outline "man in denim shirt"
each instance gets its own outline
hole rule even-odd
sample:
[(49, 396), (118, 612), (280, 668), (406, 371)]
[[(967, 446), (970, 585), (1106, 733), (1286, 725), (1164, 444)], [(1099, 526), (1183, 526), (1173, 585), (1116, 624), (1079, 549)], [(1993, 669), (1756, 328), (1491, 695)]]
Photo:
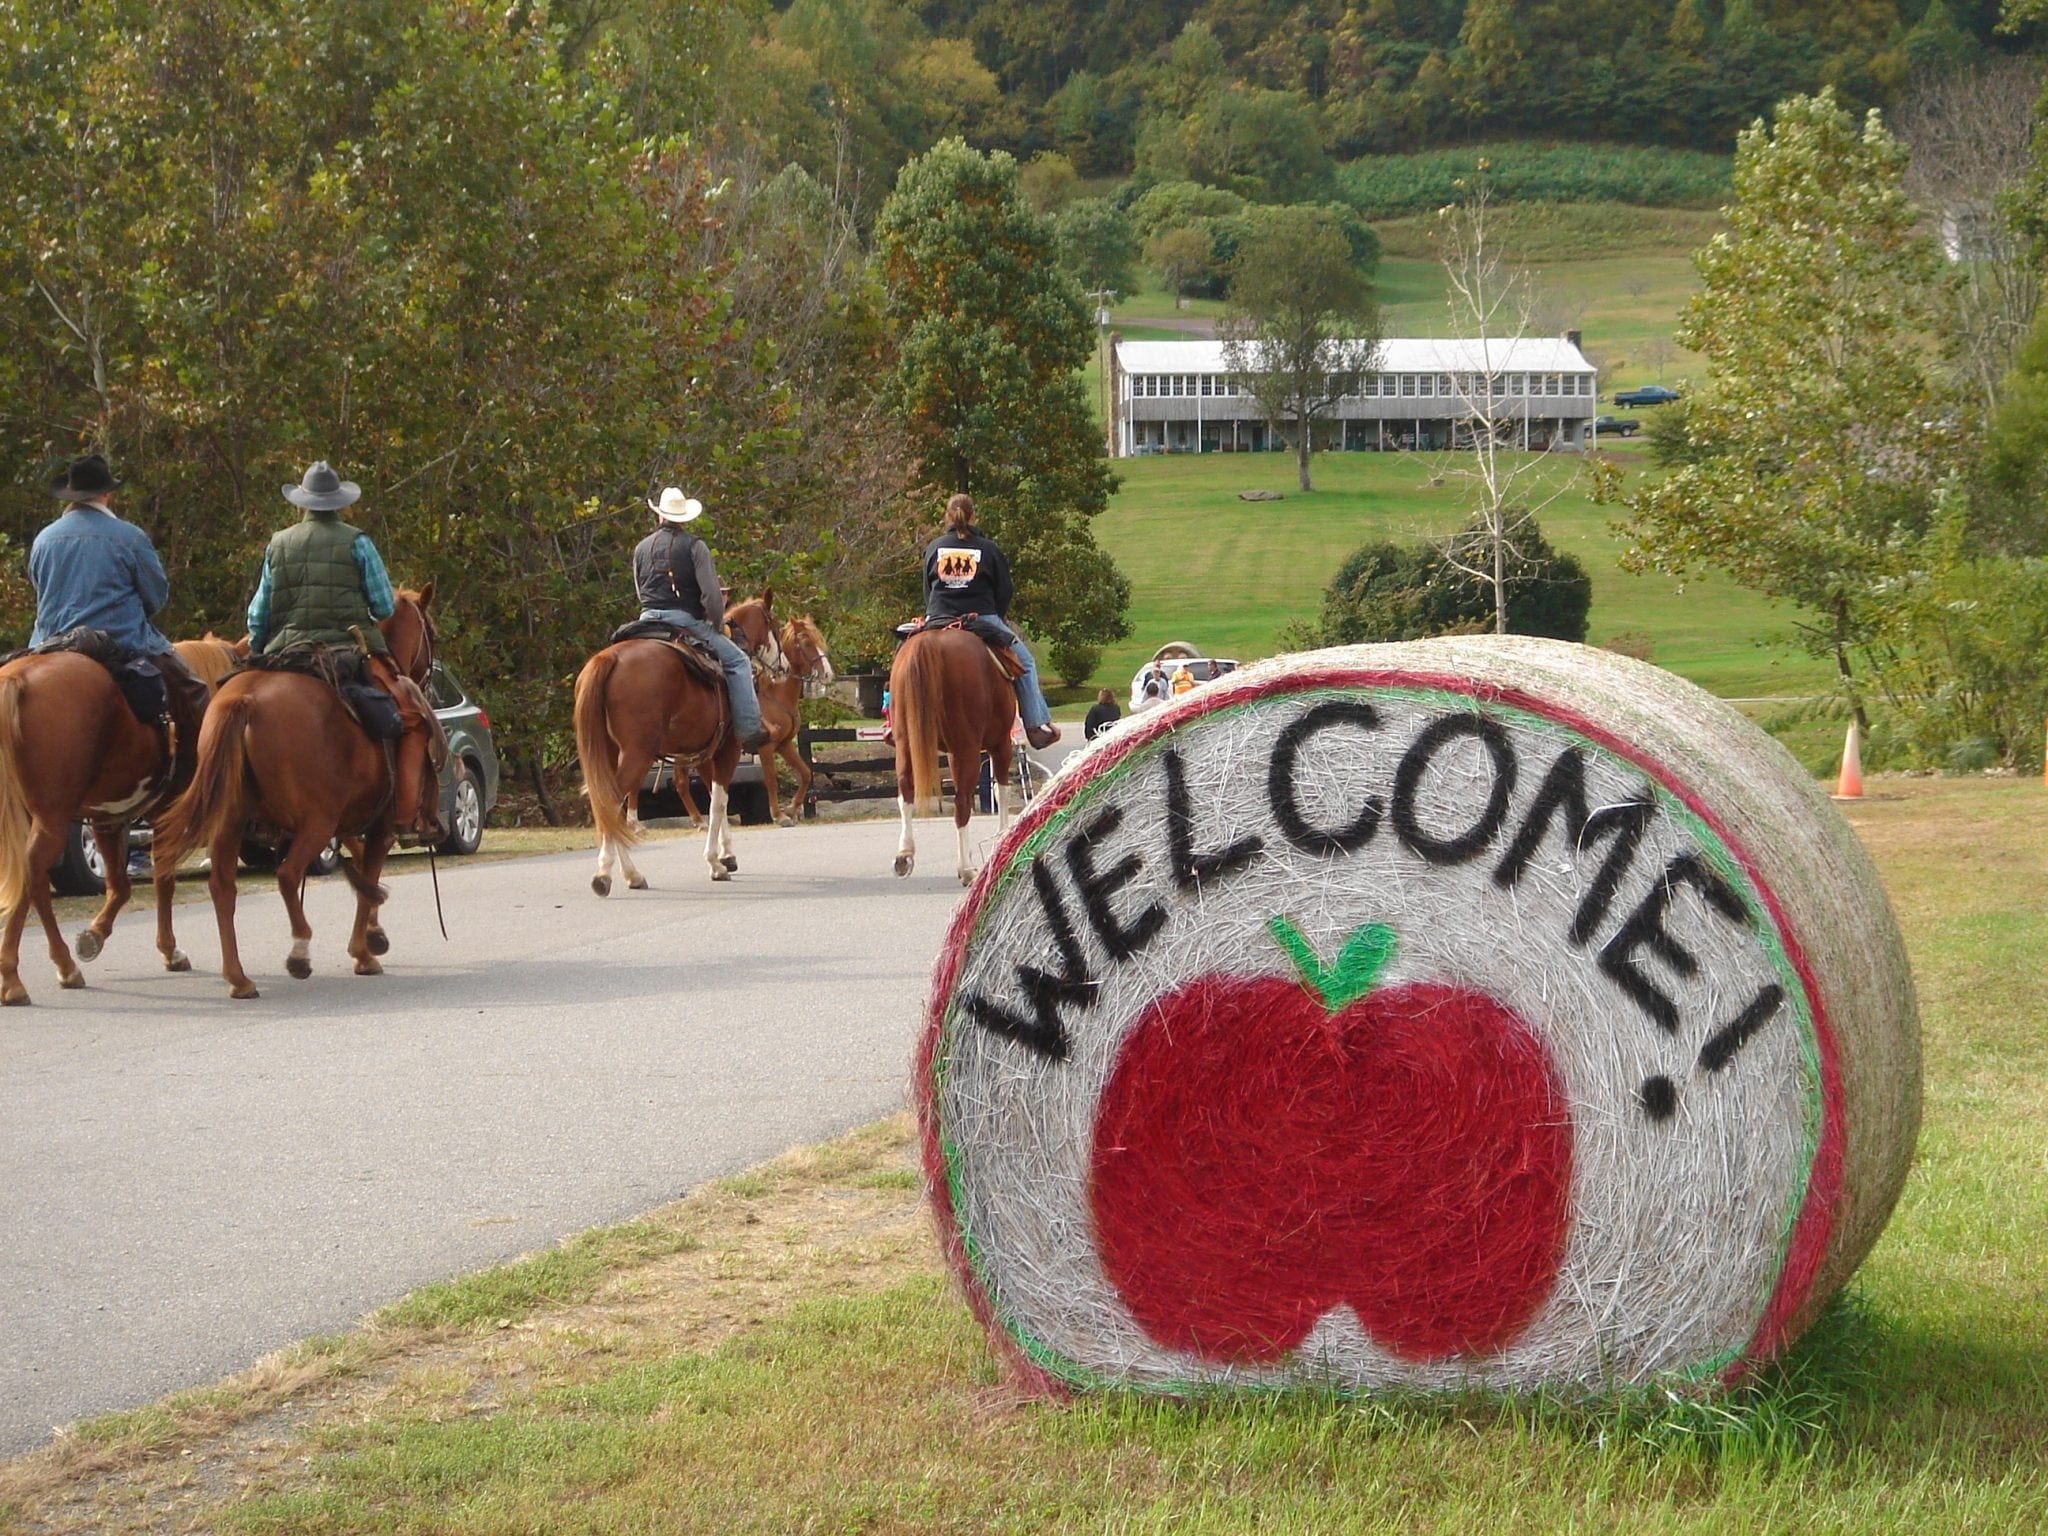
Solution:
[(149, 535), (113, 514), (110, 498), (121, 486), (100, 454), (79, 457), (51, 482), (53, 495), (72, 506), (38, 534), (29, 551), (29, 576), (37, 595), (37, 616), (30, 643), (35, 647), (78, 628), (104, 631), (114, 642), (149, 659), (162, 674), (170, 696), (176, 746), (173, 778), (178, 787), (188, 782), (210, 690), (185, 665), (151, 621), (167, 602), (169, 585)]

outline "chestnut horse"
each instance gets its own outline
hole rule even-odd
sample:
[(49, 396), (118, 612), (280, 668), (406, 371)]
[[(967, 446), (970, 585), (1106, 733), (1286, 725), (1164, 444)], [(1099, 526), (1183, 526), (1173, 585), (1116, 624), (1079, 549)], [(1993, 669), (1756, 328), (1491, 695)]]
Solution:
[[(726, 816), (729, 789), (740, 755), (722, 682), (698, 676), (663, 640), (635, 639), (608, 645), (585, 664), (575, 684), (574, 725), (579, 757), (598, 838), (598, 867), (590, 886), (599, 897), (610, 895), (614, 858), (631, 889), (646, 889), (648, 882), (633, 863), (630, 851), (644, 836), (637, 805), (647, 775), (657, 760), (670, 758), (683, 785), (692, 766), (701, 770), (712, 788), (704, 855), (713, 881), (727, 881), (737, 869)], [(726, 626), (742, 649), (756, 657), (774, 644), (768, 610), (771, 594), (729, 608)]]
[(964, 628), (923, 629), (908, 638), (897, 652), (891, 671), (892, 721), (902, 834), (893, 866), (898, 877), (910, 875), (914, 864), (913, 817), (934, 810), (941, 787), (938, 753), (946, 752), (954, 782), (954, 816), (957, 844), (956, 872), (963, 886), (972, 882), (967, 832), (982, 753), (989, 754), (999, 809), (999, 831), (1007, 826), (1016, 701), (1012, 684), (986, 643)]
[[(82, 654), (58, 652), (22, 656), (0, 667), (0, 907), (5, 909), (4, 931), (0, 931), (0, 1004), (25, 1005), (31, 1000), (18, 975), (20, 941), (31, 907), (39, 918), (63, 989), (82, 988), (85, 980), (60, 932), (48, 878), (75, 820), (89, 819), (107, 874), (102, 908), (77, 938), (78, 958), (89, 961), (99, 954), (132, 890), (126, 859), (129, 826), (168, 798), (172, 765), (156, 730), (138, 720), (104, 665)], [(174, 884), (168, 868), (156, 877), (157, 947), (169, 971), (189, 971), (191, 963), (176, 946), (171, 918)]]
[[(769, 741), (756, 756), (761, 767), (770, 816), (779, 826), (792, 827), (807, 798), (814, 773), (799, 751), (800, 703), (807, 685), (831, 685), (835, 675), (822, 631), (808, 613), (785, 622), (777, 638), (780, 650), (764, 658), (756, 648), (754, 680)], [(777, 756), (790, 765), (797, 782), (789, 813), (780, 810)], [(676, 784), (686, 813), (695, 824), (701, 820), (685, 775)], [(748, 637), (735, 636), (745, 649)]]
[[(310, 929), (302, 906), (308, 865), (337, 835), (360, 847), (360, 869), (345, 855), (341, 866), (358, 899), (348, 950), (356, 975), (377, 975), (390, 944), (376, 918), (385, 894), (377, 882), (395, 835), (394, 804), (398, 755), (369, 737), (326, 681), (299, 673), (259, 670), (236, 673), (218, 687), (202, 728), (194, 783), (155, 827), (154, 855), (159, 881), (192, 849), (205, 845), (210, 855), (209, 885), (220, 935), (223, 975), (237, 1000), (260, 995), (241, 964), (234, 921), (239, 854), (250, 821), (287, 831), (292, 839), (276, 870), (277, 885), (290, 919), (293, 942), (285, 968), (297, 980), (311, 976)], [(426, 682), (437, 638), (431, 612), (433, 582), (416, 592), (399, 591), (392, 616), (379, 624), (395, 667), (415, 685)]]

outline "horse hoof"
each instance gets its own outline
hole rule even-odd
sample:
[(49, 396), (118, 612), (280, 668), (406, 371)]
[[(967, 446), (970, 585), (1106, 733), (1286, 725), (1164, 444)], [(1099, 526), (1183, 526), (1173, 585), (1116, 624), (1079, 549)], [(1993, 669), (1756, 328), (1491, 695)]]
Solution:
[(971, 870), (962, 869), (957, 872), (960, 884), (964, 887), (972, 885), (974, 878), (974, 874)]
[(286, 970), (292, 978), (300, 980), (308, 979), (312, 973), (312, 967), (309, 959), (293, 955), (286, 960)]
[(628, 888), (634, 890), (645, 890), (649, 888), (649, 883), (645, 877), (640, 875), (636, 875), (628, 879)]
[(238, 1000), (251, 1000), (259, 997), (260, 993), (253, 983), (247, 980), (237, 984), (231, 984), (230, 989), (231, 998)]
[(66, 990), (80, 990), (86, 986), (86, 981), (82, 972), (75, 967), (60, 976), (60, 986)]
[(0, 991), (0, 1006), (29, 1006), (32, 1000), (25, 987), (18, 984)]
[(192, 966), (190, 959), (180, 951), (175, 951), (165, 958), (165, 968), (168, 972), (177, 973), (191, 972)]
[(710, 877), (713, 882), (730, 882), (732, 878), (731, 872), (721, 865), (713, 864), (710, 870)]
[(777, 826), (783, 828), (791, 828), (795, 826), (795, 820), (793, 816), (789, 815), (784, 815), (777, 818)]
[(384, 974), (384, 969), (381, 964), (376, 958), (367, 956), (357, 960), (354, 970), (355, 974), (361, 976), (376, 976)]
[(727, 854), (722, 857), (720, 862), (725, 871), (729, 873), (736, 872), (739, 866), (737, 860), (733, 855)]
[(894, 871), (897, 877), (906, 877), (912, 872), (913, 862), (912, 857), (899, 855), (894, 861)]
[(596, 895), (602, 898), (609, 896), (611, 889), (611, 881), (609, 876), (601, 875), (592, 877), (591, 888)]
[(371, 955), (380, 956), (388, 953), (390, 946), (388, 934), (380, 928), (371, 928), (365, 936), (366, 947)]
[(100, 934), (90, 928), (81, 931), (77, 936), (74, 947), (78, 960), (88, 963), (96, 959), (102, 952), (104, 942)]

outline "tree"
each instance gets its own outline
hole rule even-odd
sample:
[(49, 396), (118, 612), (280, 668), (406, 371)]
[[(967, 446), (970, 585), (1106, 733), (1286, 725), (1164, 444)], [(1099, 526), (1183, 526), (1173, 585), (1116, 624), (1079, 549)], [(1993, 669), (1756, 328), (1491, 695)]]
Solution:
[(1145, 261), (1159, 276), (1162, 286), (1175, 296), (1177, 307), (1184, 306), (1188, 290), (1212, 271), (1212, 241), (1209, 232), (1201, 226), (1185, 226), (1166, 230), (1147, 241), (1144, 250)]
[(1068, 204), (1053, 220), (1059, 258), (1087, 294), (1127, 294), (1135, 289), (1139, 250), (1132, 233), (1128, 215), (1106, 199), (1085, 199)]
[[(1386, 642), (1494, 630), (1496, 623), (1494, 591), (1468, 574), (1467, 564), (1438, 544), (1376, 540), (1352, 552), (1325, 590), (1316, 643), (1331, 645)], [(1581, 562), (1555, 550), (1532, 523), (1527, 528), (1506, 573), (1508, 632), (1582, 642), (1586, 636), (1592, 583)], [(1486, 543), (1488, 530), (1475, 517), (1449, 545)]]
[(1955, 457), (1955, 402), (1924, 340), (1934, 329), (1934, 284), (1940, 261), (1902, 187), (1906, 153), (1873, 112), (1860, 124), (1826, 92), (1781, 102), (1772, 125), (1757, 123), (1738, 139), (1728, 229), (1695, 257), (1704, 286), (1687, 307), (1678, 340), (1707, 360), (1707, 380), (1689, 396), (1685, 426), (1699, 458), (1639, 492), (1630, 503), (1631, 564), (1678, 572), (1711, 566), (1759, 593), (1800, 605), (1799, 632), (1815, 653), (1831, 656), (1853, 701), (1858, 691), (1851, 656), (1873, 635), (1887, 592), (1929, 521), (1939, 478)]
[(983, 522), (1010, 554), (1017, 585), (1016, 615), (1057, 648), (1096, 645), (1128, 634), (1129, 584), (1095, 543), (1089, 522), (1105, 507), (1112, 485), (1081, 371), (1094, 351), (1093, 327), (1078, 283), (1057, 261), (1052, 227), (1023, 202), (1015, 160), (1003, 152), (985, 156), (953, 138), (907, 164), (876, 222), (875, 241), (899, 356), (888, 386), (890, 399), (914, 442), (930, 485), (974, 494)]
[(1531, 272), (1506, 260), (1496, 226), (1486, 162), (1480, 161), (1474, 176), (1461, 182), (1462, 201), (1441, 211), (1437, 233), (1446, 281), (1451, 334), (1464, 344), (1453, 376), (1459, 386), (1457, 436), (1465, 439), (1465, 454), (1447, 463), (1442, 474), (1468, 484), (1473, 498), (1470, 524), (1442, 547), (1443, 558), (1490, 598), (1493, 631), (1509, 633), (1512, 572), (1533, 559), (1525, 544), (1541, 543), (1536, 515), (1570, 488), (1574, 476), (1557, 476), (1550, 461), (1555, 442), (1529, 453), (1526, 399), (1506, 387), (1517, 350), (1529, 339), (1538, 302)]
[(1919, 77), (1894, 120), (1895, 131), (1911, 152), (1903, 186), (1918, 204), (1936, 217), (1952, 274), (1944, 325), (1965, 381), (1986, 410), (1997, 409), (2005, 377), (2032, 325), (2041, 292), (2042, 268), (2025, 220), (2023, 187), (2031, 165), (2032, 113), (2042, 87), (2042, 68), (2034, 59), (1999, 59), (1973, 68), (1949, 69)]
[(1266, 209), (1241, 240), (1231, 272), (1228, 306), (1221, 328), (1226, 366), (1272, 420), (1293, 422), (1300, 490), (1312, 490), (1310, 467), (1314, 424), (1370, 370), (1379, 351), (1380, 319), (1368, 285), (1353, 262), (1351, 248), (1333, 214), (1320, 207)]

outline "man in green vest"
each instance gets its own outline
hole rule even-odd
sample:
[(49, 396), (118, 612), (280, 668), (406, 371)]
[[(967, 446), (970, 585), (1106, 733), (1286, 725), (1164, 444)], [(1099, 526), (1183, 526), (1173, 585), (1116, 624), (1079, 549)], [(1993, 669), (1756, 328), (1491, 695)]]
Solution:
[(371, 679), (396, 702), (403, 727), (395, 764), (394, 815), (401, 842), (437, 843), (445, 836), (437, 818), (438, 784), (432, 782), (431, 745), (437, 723), (420, 688), (397, 672), (376, 622), (393, 613), (396, 595), (371, 537), (340, 519), (338, 512), (360, 498), (360, 486), (344, 480), (323, 460), (309, 467), (299, 485), (282, 487), (285, 498), (305, 512), (300, 522), (272, 536), (247, 616), (252, 654), (270, 655), (303, 647), (355, 647), (358, 635), (369, 650), (364, 666)]

